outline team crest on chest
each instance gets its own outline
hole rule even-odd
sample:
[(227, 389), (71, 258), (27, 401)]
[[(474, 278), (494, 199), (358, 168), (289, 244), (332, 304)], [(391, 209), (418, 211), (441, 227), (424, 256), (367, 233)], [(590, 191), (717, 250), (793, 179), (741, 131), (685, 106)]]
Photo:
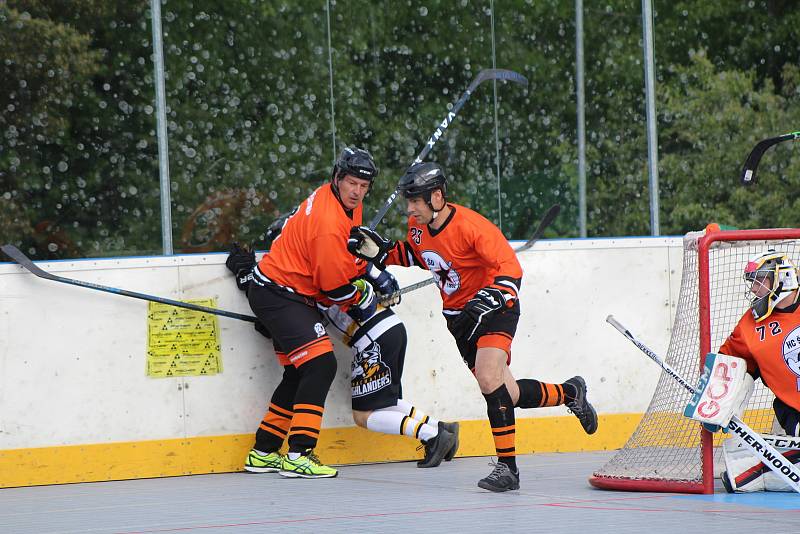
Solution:
[(460, 276), (457, 270), (452, 267), (452, 262), (447, 261), (439, 255), (436, 251), (426, 250), (421, 253), (422, 258), (426, 265), (433, 275), (435, 282), (442, 292), (448, 295), (452, 294), (460, 288)]
[(797, 377), (797, 391), (800, 391), (800, 326), (798, 326), (785, 337), (782, 346), (782, 355), (785, 362), (788, 367)]

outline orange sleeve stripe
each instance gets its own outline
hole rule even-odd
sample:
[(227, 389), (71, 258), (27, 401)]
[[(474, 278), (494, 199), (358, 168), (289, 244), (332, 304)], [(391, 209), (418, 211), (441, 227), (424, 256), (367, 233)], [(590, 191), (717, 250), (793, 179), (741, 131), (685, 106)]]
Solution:
[(512, 425), (504, 427), (492, 428), (492, 433), (495, 435), (502, 434), (511, 431), (515, 431), (515, 425)]

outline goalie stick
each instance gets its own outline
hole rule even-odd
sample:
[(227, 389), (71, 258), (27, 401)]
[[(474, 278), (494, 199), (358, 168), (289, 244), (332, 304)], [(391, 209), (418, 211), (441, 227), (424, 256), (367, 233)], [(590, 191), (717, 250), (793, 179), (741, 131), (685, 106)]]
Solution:
[(765, 139), (757, 143), (748, 156), (744, 164), (740, 178), (742, 185), (748, 186), (756, 184), (756, 170), (763, 155), (768, 148), (783, 141), (800, 139), (800, 131), (796, 131), (776, 137)]
[(193, 310), (250, 322), (257, 322), (256, 317), (179, 301), (97, 284), (59, 276), (48, 272), (37, 266), (14, 245), (7, 244), (0, 247), (2, 251), (17, 263), (38, 277), (54, 281), (101, 291), (139, 299)]
[[(430, 137), (423, 149), (412, 163), (419, 163), (424, 159), (452, 122), (460, 110), (469, 98), (474, 90), (482, 83), (489, 80), (505, 80), (527, 86), (528, 80), (522, 75), (514, 71), (503, 69), (484, 69), (479, 72), (462, 95), (456, 102)], [(397, 187), (369, 223), (369, 228), (374, 230), (386, 214), (400, 192)]]
[[(514, 249), (515, 253), (522, 252), (531, 248), (542, 236), (544, 232), (558, 215), (561, 209), (559, 204), (555, 204), (550, 207), (532, 235), (524, 244)], [(432, 275), (430, 278), (421, 281), (402, 288), (395, 292), (381, 297), (379, 302), (383, 304), (407, 293), (435, 283), (435, 279)]]
[[(764, 440), (761, 435), (754, 431), (738, 417), (734, 415), (726, 429), (756, 456), (763, 464), (774, 472), (791, 488), (800, 494), (800, 470), (787, 459), (771, 445)], [(690, 384), (656, 354), (637, 338), (611, 315), (605, 320), (626, 337), (638, 348), (665, 371), (669, 375), (691, 393), (695, 394), (695, 388)]]

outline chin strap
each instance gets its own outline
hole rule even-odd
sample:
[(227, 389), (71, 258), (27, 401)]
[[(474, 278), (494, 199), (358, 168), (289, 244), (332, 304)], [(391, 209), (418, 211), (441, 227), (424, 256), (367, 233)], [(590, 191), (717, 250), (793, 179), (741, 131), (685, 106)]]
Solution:
[(439, 214), (447, 205), (447, 201), (445, 200), (444, 199), (444, 204), (441, 209), (437, 210), (433, 207), (430, 197), (430, 196), (427, 199), (426, 204), (429, 206), (433, 213), (431, 222), (435, 221)]

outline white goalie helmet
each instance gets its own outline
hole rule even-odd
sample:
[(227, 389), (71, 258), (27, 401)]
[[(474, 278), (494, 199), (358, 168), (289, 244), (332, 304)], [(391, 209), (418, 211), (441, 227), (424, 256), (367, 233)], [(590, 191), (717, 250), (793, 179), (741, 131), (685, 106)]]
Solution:
[(748, 297), (750, 301), (752, 314), (757, 322), (767, 318), (772, 312), (777, 304), (792, 292), (799, 288), (797, 269), (785, 253), (771, 249), (753, 256), (748, 262), (744, 271), (744, 279), (748, 289)]

